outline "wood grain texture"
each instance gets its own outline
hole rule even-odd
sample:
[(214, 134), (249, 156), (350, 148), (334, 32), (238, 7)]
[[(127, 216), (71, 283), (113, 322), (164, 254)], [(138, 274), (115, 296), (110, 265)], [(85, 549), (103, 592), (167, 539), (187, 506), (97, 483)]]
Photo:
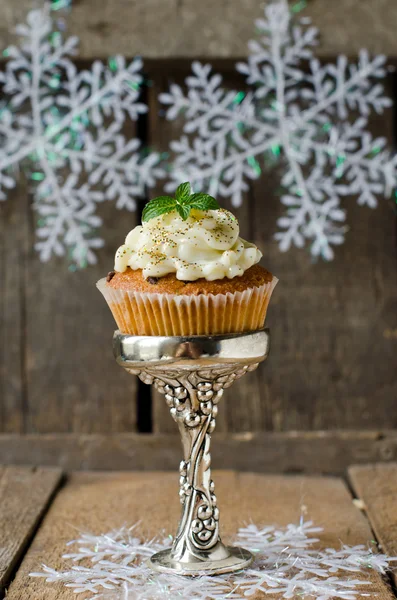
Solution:
[(24, 551), (30, 542), (39, 523), (52, 497), (61, 482), (61, 471), (57, 469), (52, 469), (21, 467), (13, 467), (0, 467), (0, 597), (4, 588), (8, 583), (15, 567), (22, 556)]
[[(283, 213), (283, 207), (276, 199), (276, 184), (273, 171), (268, 186), (265, 179), (255, 182), (251, 237), (263, 251), (265, 264), (280, 280), (270, 304), (267, 320), (272, 336), (271, 352), (265, 367), (259, 371), (261, 396), (270, 395), (271, 402), (269, 427), (273, 430), (308, 429), (371, 429), (375, 421), (378, 428), (395, 428), (397, 424), (396, 398), (397, 394), (397, 318), (396, 219), (393, 201), (380, 198), (376, 210), (358, 206), (355, 198), (343, 199), (342, 204), (347, 210), (348, 230), (345, 243), (335, 249), (335, 259), (329, 263), (311, 260), (308, 250), (293, 249), (283, 255), (273, 239), (277, 220)], [(393, 113), (389, 111), (381, 117), (374, 117), (370, 122), (370, 130), (393, 143)], [(392, 94), (393, 78), (388, 78), (387, 89)], [(266, 200), (266, 217), (261, 215)], [(243, 237), (250, 232), (243, 230)]]
[[(265, 433), (223, 433), (215, 431), (212, 446), (213, 467), (259, 472), (342, 474), (352, 464), (397, 460), (397, 432), (318, 431), (314, 432)], [(23, 464), (59, 466), (66, 470), (175, 470), (183, 456), (179, 434), (118, 434), (108, 435), (44, 434), (38, 435), (0, 435), (0, 461), (4, 464)]]
[[(380, 543), (382, 550), (391, 556), (397, 556), (397, 514), (396, 510), (397, 488), (397, 463), (391, 464), (379, 464), (356, 466), (350, 467), (348, 473), (353, 488), (358, 498), (363, 501), (365, 510), (378, 541)], [(395, 578), (396, 580), (397, 570), (395, 570)]]
[[(177, 524), (180, 507), (177, 495), (177, 475), (158, 472), (142, 474), (133, 473), (107, 474), (73, 474), (52, 505), (8, 592), (7, 600), (19, 600), (22, 593), (24, 600), (71, 600), (74, 596), (73, 591), (61, 585), (47, 584), (43, 579), (29, 578), (29, 573), (39, 571), (42, 563), (57, 569), (66, 566), (62, 556), (67, 542), (76, 537), (76, 530), (99, 534), (140, 521), (141, 535), (150, 537), (158, 535), (163, 531), (174, 533)], [(301, 514), (325, 529), (320, 536), (320, 547), (340, 548), (341, 541), (347, 544), (368, 544), (373, 536), (365, 518), (352, 504), (352, 499), (341, 479), (322, 478), (267, 476), (229, 472), (217, 472), (214, 477), (222, 518), (222, 538), (228, 544), (238, 527), (252, 521), (263, 526), (276, 524), (282, 526), (299, 521)], [(369, 571), (359, 577), (370, 578), (373, 583), (371, 591), (381, 600), (395, 597), (378, 574)], [(279, 595), (266, 595), (266, 599), (275, 600)], [(161, 489), (161, 503), (158, 497)]]
[(24, 429), (24, 408), (26, 391), (24, 374), (25, 314), (25, 271), (28, 248), (27, 236), (29, 225), (29, 212), (26, 186), (22, 185), (18, 190), (13, 190), (9, 195), (8, 202), (0, 202), (0, 432), (6, 432), (23, 433)]
[[(280, 173), (272, 169), (250, 188), (242, 207), (234, 209), (240, 222), (242, 236), (257, 243), (264, 252), (263, 264), (281, 278), (269, 308), (268, 323), (272, 332), (272, 349), (268, 360), (254, 373), (248, 375), (226, 392), (217, 421), (217, 432), (245, 432), (337, 429), (370, 429), (397, 428), (397, 414), (394, 399), (397, 393), (396, 367), (397, 313), (396, 228), (392, 202), (381, 200), (377, 210), (358, 207), (353, 199), (347, 201), (349, 230), (345, 244), (337, 249), (334, 263), (312, 263), (307, 251), (292, 250), (282, 255), (272, 237), (282, 209), (277, 192)], [(136, 430), (136, 379), (115, 365), (111, 350), (111, 337), (115, 324), (94, 282), (112, 268), (115, 249), (136, 223), (136, 215), (117, 211), (112, 203), (105, 203), (99, 208), (104, 221), (105, 248), (98, 253), (99, 264), (79, 273), (68, 272), (65, 260), (54, 260), (43, 266), (33, 250), (35, 215), (30, 210), (26, 189), (18, 186), (19, 191), (0, 206), (0, 259), (1, 263), (0, 312), (0, 430), (9, 433), (67, 432), (86, 433), (128, 432)], [(147, 138), (151, 147), (166, 151), (170, 140), (180, 137), (181, 122), (166, 122), (156, 97), (173, 81), (181, 82), (190, 70), (190, 60), (171, 61), (168, 70), (160, 60), (149, 63), (149, 112)], [(155, 433), (175, 433), (176, 429), (163, 399), (154, 393), (153, 428)], [(235, 75), (233, 61), (219, 61), (226, 85), (240, 89), (244, 84), (242, 76)], [(372, 132), (391, 138), (394, 125), (390, 113), (372, 121)], [(70, 462), (85, 463), (85, 454), (79, 457), (72, 451)], [(387, 83), (391, 91), (394, 83), (392, 76)], [(152, 194), (162, 190), (162, 182)]]
[(98, 264), (80, 272), (68, 271), (68, 259), (55, 259), (43, 266), (34, 250), (36, 215), (32, 210), (25, 183), (22, 176), (18, 187), (0, 207), (0, 431), (19, 433), (30, 431), (52, 432), (57, 431), (103, 432), (136, 430), (136, 378), (130, 376), (117, 366), (112, 355), (112, 335), (116, 327), (109, 309), (94, 283), (112, 269), (115, 249), (123, 238), (127, 229), (133, 228), (136, 223), (136, 215), (123, 211), (117, 211), (112, 203), (103, 203), (98, 211), (108, 226), (103, 231), (107, 244), (98, 253)]
[[(27, 430), (31, 432), (95, 432), (130, 431), (136, 428), (136, 378), (130, 376), (116, 365), (112, 352), (112, 335), (116, 326), (110, 311), (95, 285), (96, 281), (107, 274), (114, 264), (114, 253), (128, 230), (136, 225), (136, 215), (123, 211), (117, 211), (113, 203), (108, 202), (100, 206), (98, 212), (104, 221), (103, 233), (106, 246), (98, 252), (98, 263), (75, 273), (68, 269), (68, 259), (53, 259), (45, 265), (41, 264), (38, 256), (32, 249), (27, 270), (26, 293), (26, 319), (27, 385), (28, 395), (26, 411)], [(31, 245), (35, 233), (31, 230)]]
[[(267, 422), (267, 402), (260, 392), (260, 378), (257, 372), (252, 372), (234, 384), (232, 388), (226, 391), (222, 408), (218, 414), (216, 427), (218, 432), (233, 431), (248, 431), (253, 432), (268, 429)], [(174, 64), (171, 74), (161, 69), (159, 63), (151, 63), (150, 68), (149, 109), (148, 132), (149, 145), (156, 147), (163, 152), (169, 151), (169, 142), (181, 137), (183, 124), (182, 120), (168, 121), (163, 117), (163, 111), (158, 102), (158, 95), (166, 91), (171, 83), (183, 84), (184, 79), (190, 73), (190, 64), (186, 61), (179, 61)], [(162, 396), (153, 389), (153, 432), (158, 433), (174, 433), (176, 429), (176, 424), (170, 416), (168, 408)], [(246, 194), (243, 205), (237, 209), (231, 206), (230, 200), (223, 200), (221, 205), (233, 211), (239, 221), (241, 229), (246, 232), (247, 239), (251, 239), (249, 233), (252, 228), (251, 199), (250, 194)], [(224, 83), (227, 87), (245, 86), (242, 78), (237, 78), (230, 61), (221, 61), (219, 65), (222, 71)], [(155, 191), (160, 195), (162, 183), (160, 181)], [(263, 364), (258, 369), (264, 369)]]
[[(254, 35), (254, 20), (262, 17), (261, 3), (256, 0), (202, 0), (199, 4), (194, 0), (148, 0), (143, 1), (119, 0), (73, 0), (73, 11), (67, 16), (68, 30), (81, 38), (81, 58), (91, 59), (120, 53), (129, 56), (136, 54), (153, 58), (176, 57), (241, 57), (247, 55), (247, 43)], [(301, 15), (312, 18), (314, 23), (321, 30), (321, 43), (317, 51), (319, 55), (325, 56), (339, 53), (354, 54), (365, 46), (372, 52), (380, 52), (396, 56), (395, 33), (397, 26), (397, 6), (393, 0), (336, 0), (331, 3), (327, 0), (310, 0)], [(27, 11), (38, 4), (28, 0), (11, 1), (0, 0), (2, 19), (0, 30), (0, 41), (2, 48), (15, 41), (11, 32), (17, 23), (24, 19)]]
[[(392, 201), (380, 198), (377, 210), (358, 206), (354, 198), (341, 201), (347, 209), (349, 229), (345, 244), (336, 248), (334, 262), (312, 261), (308, 250), (291, 249), (288, 253), (281, 253), (273, 236), (277, 229), (277, 220), (285, 211), (278, 198), (283, 165), (276, 165), (263, 173), (262, 177), (251, 185), (242, 206), (233, 210), (239, 220), (242, 237), (256, 243), (264, 253), (262, 264), (281, 279), (270, 302), (267, 321), (272, 337), (271, 350), (268, 360), (254, 373), (247, 375), (225, 394), (225, 404), (219, 415), (218, 431), (251, 432), (268, 430), (277, 431), (323, 429), (365, 429), (397, 427), (397, 414), (394, 399), (397, 395), (397, 316), (396, 219)], [(157, 97), (172, 82), (182, 84), (189, 71), (189, 65), (180, 61), (171, 74), (151, 68), (149, 143), (165, 151), (170, 140), (178, 139), (182, 133), (183, 119), (164, 123)], [(154, 394), (153, 431), (169, 433), (176, 431), (164, 400)], [(392, 110), (383, 115), (372, 117), (369, 126), (374, 135), (386, 137), (392, 145), (394, 124)], [(241, 90), (242, 78), (223, 68), (224, 82), (227, 87)], [(386, 80), (387, 93), (393, 96), (394, 75)], [(231, 208), (229, 202), (221, 201), (226, 208)], [(374, 415), (374, 400), (378, 408)]]

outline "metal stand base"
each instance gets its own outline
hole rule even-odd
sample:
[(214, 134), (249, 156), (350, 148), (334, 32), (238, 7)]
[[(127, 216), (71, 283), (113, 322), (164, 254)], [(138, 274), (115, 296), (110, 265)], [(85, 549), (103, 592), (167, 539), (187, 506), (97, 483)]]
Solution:
[(267, 356), (269, 349), (269, 333), (265, 330), (231, 335), (179, 337), (129, 336), (116, 332), (114, 339), (114, 353), (119, 364), (146, 383), (152, 385), (164, 395), (172, 417), (178, 425), (181, 436), (184, 457), (179, 466), (179, 495), (182, 506), (182, 514), (172, 548), (155, 554), (147, 563), (156, 571), (192, 576), (202, 574), (215, 575), (239, 570), (248, 566), (253, 560), (251, 553), (244, 549), (223, 546), (220, 535), (219, 510), (210, 468), (211, 462), (210, 448), (211, 436), (215, 428), (218, 405), (225, 389), (229, 388), (233, 382), (256, 368)]
[(206, 561), (205, 558), (196, 562), (185, 563), (172, 559), (172, 549), (164, 550), (153, 555), (146, 563), (154, 570), (160, 572), (189, 576), (208, 575), (217, 575), (237, 571), (248, 567), (252, 562), (254, 557), (250, 552), (242, 548), (236, 547), (226, 547), (229, 556), (218, 560), (209, 555)]

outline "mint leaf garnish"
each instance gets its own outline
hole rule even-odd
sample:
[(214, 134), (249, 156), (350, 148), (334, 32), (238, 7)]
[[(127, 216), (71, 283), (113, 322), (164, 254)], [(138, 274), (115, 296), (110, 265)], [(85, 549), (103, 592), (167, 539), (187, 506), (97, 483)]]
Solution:
[(189, 181), (179, 185), (175, 192), (175, 198), (168, 196), (160, 196), (148, 202), (143, 211), (142, 217), (142, 221), (148, 221), (163, 214), (169, 213), (176, 210), (183, 220), (187, 220), (192, 209), (203, 210), (218, 210), (220, 207), (216, 199), (205, 193), (191, 193), (191, 187)]
[(188, 216), (189, 218), (191, 208), (188, 205), (184, 204), (177, 204), (176, 206), (176, 210), (183, 220), (187, 220)]
[(169, 196), (161, 196), (148, 202), (143, 211), (142, 216), (142, 221), (147, 221), (162, 214), (168, 213), (175, 209), (175, 199)]
[(217, 200), (211, 196), (207, 194), (201, 193), (195, 193), (190, 196), (189, 200), (189, 204), (191, 208), (202, 210), (215, 210), (219, 209), (219, 206)]
[(189, 182), (185, 182), (178, 186), (175, 192), (175, 196), (177, 200), (181, 202), (185, 201), (190, 197), (191, 193), (191, 187)]

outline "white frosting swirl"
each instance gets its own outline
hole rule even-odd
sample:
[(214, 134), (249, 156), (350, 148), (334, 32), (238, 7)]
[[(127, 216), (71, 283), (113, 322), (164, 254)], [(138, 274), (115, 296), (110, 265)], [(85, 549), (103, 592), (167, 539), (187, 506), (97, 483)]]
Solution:
[(242, 274), (261, 259), (262, 254), (255, 245), (247, 242), (239, 237), (239, 225), (237, 220), (227, 209), (204, 211), (192, 210), (186, 222), (175, 211), (152, 219), (133, 229), (127, 236), (124, 244), (116, 252), (114, 270), (123, 273), (129, 265), (133, 270), (142, 269), (144, 277), (161, 277), (170, 273), (176, 273), (177, 280), (192, 281), (202, 278), (213, 280), (227, 278), (231, 279)]

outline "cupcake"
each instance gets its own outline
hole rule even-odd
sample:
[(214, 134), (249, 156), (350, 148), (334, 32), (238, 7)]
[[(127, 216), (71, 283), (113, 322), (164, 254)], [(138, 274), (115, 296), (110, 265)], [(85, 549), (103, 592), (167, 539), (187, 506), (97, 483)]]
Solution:
[(239, 225), (235, 216), (227, 210), (220, 208), (216, 200), (207, 194), (190, 194), (190, 184), (185, 183), (177, 188), (175, 198), (164, 196), (155, 199), (147, 204), (142, 216), (142, 225), (135, 227), (127, 236), (125, 242), (116, 252), (114, 270), (98, 282), (97, 286), (105, 298), (122, 333), (136, 335), (171, 336), (208, 335), (253, 331), (263, 327), (271, 294), (278, 280), (268, 271), (258, 264), (262, 255), (256, 246), (239, 237)]

